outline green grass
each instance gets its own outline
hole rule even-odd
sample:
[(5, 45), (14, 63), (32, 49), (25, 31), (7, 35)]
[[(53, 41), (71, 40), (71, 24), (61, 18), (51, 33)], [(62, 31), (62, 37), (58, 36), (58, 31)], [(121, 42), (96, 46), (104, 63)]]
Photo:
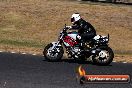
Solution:
[(12, 45), (17, 46), (31, 47), (37, 48), (41, 48), (45, 46), (45, 44), (39, 44), (33, 41), (26, 41), (12, 40), (0, 40), (0, 44)]
[(132, 56), (132, 50), (127, 51), (121, 50), (123, 51), (119, 50), (121, 51), (114, 51), (115, 54), (120, 55), (128, 55)]

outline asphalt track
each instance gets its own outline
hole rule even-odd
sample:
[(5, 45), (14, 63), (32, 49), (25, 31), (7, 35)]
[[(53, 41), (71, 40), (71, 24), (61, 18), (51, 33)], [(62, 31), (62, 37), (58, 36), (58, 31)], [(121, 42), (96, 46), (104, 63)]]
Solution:
[(1, 53), (0, 54), (0, 88), (132, 88), (132, 81), (131, 83), (123, 84), (87, 84), (81, 85), (76, 82), (76, 76), (75, 72), (76, 68), (80, 65), (82, 65), (85, 70), (86, 70), (87, 74), (130, 74), (132, 77), (132, 64), (124, 63), (111, 63), (111, 65), (107, 66), (99, 66), (93, 65), (89, 63), (78, 63), (74, 62), (71, 60), (64, 60), (61, 62), (46, 62), (42, 56), (27, 55), (26, 53), (25, 55), (19, 54), (14, 53), (14, 54), (3, 52)]

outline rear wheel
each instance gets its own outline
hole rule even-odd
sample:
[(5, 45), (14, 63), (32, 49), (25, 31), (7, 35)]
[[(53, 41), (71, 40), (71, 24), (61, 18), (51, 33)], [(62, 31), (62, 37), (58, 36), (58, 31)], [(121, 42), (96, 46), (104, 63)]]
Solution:
[(54, 48), (55, 46), (51, 43), (47, 45), (44, 49), (43, 54), (44, 56), (47, 61), (54, 61), (52, 62), (56, 61), (60, 61), (63, 55), (64, 51), (62, 46), (56, 46), (56, 48)]
[(100, 65), (104, 65), (102, 66), (107, 65), (108, 65), (113, 61), (114, 55), (113, 51), (110, 47), (107, 47), (103, 48), (99, 48), (102, 50), (95, 55), (97, 56), (94, 56), (93, 61), (95, 64)]

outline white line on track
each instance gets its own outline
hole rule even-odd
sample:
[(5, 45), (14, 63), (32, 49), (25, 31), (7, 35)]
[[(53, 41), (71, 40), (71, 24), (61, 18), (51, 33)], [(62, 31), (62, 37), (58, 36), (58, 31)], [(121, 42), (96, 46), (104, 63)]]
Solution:
[(115, 62), (117, 61), (113, 61), (111, 62)]
[[(33, 55), (32, 53), (33, 56), (38, 55), (34, 53)], [(26, 53), (22, 52), (24, 53), (19, 53), (22, 54), (28, 54)], [(15, 52), (11, 51), (13, 52), (10, 53), (17, 53)], [(118, 62), (116, 61), (111, 61), (114, 62)], [(126, 62), (121, 62), (124, 63), (128, 63)], [(2, 52), (4, 51), (0, 51), (0, 53)], [(42, 56), (44, 56), (43, 54)]]
[(25, 53), (20, 53), (23, 54), (27, 54)]
[(38, 54), (31, 54), (35, 56), (36, 55)]
[(124, 63), (128, 63), (126, 62), (121, 62)]
[(13, 53), (17, 53), (15, 52), (10, 52)]

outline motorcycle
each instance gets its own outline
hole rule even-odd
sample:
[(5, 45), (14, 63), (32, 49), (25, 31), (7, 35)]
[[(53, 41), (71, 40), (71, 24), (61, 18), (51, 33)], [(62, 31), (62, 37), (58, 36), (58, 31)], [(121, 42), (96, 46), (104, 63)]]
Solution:
[(87, 41), (79, 43), (77, 40), (78, 32), (74, 31), (70, 32), (67, 32), (68, 28), (67, 29), (66, 24), (65, 26), (62, 31), (61, 31), (57, 42), (53, 42), (48, 44), (44, 49), (43, 54), (46, 60), (49, 61), (60, 61), (62, 58), (64, 53), (64, 49), (63, 48), (67, 49), (66, 50), (66, 52), (68, 56), (68, 58), (72, 58), (76, 60), (83, 61), (90, 61), (94, 63), (94, 64), (101, 65), (108, 65), (113, 61), (114, 55), (113, 51), (109, 46), (108, 44), (109, 40), (109, 33), (108, 36), (105, 36), (97, 35), (89, 41), (87, 43)]

